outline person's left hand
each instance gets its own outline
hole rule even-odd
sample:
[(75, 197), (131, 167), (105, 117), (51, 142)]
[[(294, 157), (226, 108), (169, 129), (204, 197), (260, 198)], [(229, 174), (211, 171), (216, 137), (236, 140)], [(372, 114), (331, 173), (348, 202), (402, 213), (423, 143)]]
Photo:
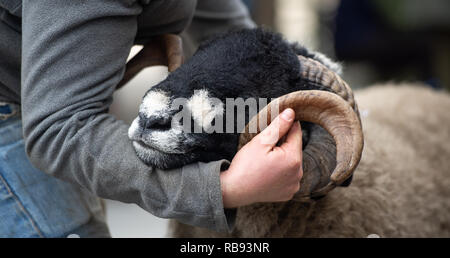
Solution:
[(125, 73), (122, 80), (121, 80), (116, 89), (119, 89), (135, 76), (142, 70), (147, 67), (159, 65), (163, 65), (168, 66), (169, 73), (178, 68), (184, 61), (181, 38), (177, 35), (171, 34), (163, 34), (165, 35), (156, 36), (149, 41), (138, 54), (135, 55), (127, 64)]

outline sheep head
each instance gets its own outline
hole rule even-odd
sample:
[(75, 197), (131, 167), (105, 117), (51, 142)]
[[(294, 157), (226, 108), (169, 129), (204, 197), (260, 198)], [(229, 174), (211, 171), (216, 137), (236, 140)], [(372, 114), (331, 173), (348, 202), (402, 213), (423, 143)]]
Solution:
[[(169, 75), (167, 79), (150, 89), (145, 95), (139, 111), (139, 115), (130, 126), (129, 134), (138, 155), (145, 163), (164, 169), (177, 167), (194, 162), (227, 159), (231, 160), (237, 150), (263, 129), (273, 118), (270, 111), (275, 105), (280, 112), (289, 106), (296, 111), (296, 119), (302, 121), (304, 158), (303, 163), (304, 173), (297, 199), (323, 195), (336, 186), (341, 184), (351, 176), (360, 159), (363, 145), (362, 133), (358, 110), (351, 89), (331, 68), (329, 59), (298, 46), (289, 44), (276, 34), (257, 29), (235, 32), (224, 35), (203, 44), (192, 58), (186, 63)], [(269, 99), (270, 104), (257, 102), (258, 115), (247, 109), (235, 112), (235, 105), (229, 106), (226, 100), (239, 98), (248, 99)], [(243, 113), (246, 127), (241, 129), (234, 118), (231, 133), (226, 128), (230, 122), (225, 114), (230, 112), (236, 114)], [(253, 123), (257, 123), (256, 131), (250, 132), (248, 127)], [(260, 123), (261, 117), (265, 117), (266, 124)]]

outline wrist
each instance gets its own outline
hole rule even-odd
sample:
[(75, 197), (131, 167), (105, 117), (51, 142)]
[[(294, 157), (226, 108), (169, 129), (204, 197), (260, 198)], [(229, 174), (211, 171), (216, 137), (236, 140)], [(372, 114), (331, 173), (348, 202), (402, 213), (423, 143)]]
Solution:
[(245, 197), (245, 194), (241, 193), (239, 193), (238, 189), (234, 188), (235, 184), (233, 184), (232, 171), (230, 169), (223, 171), (220, 175), (221, 187), (223, 204), (224, 208), (234, 208), (248, 204), (243, 197)]

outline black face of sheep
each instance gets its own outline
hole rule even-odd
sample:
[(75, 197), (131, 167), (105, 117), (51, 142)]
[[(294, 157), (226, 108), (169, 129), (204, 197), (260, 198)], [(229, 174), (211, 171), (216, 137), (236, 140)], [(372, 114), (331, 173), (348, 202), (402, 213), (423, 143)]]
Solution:
[[(338, 72), (339, 66), (320, 54), (309, 51), (297, 45), (289, 44), (277, 34), (258, 29), (230, 33), (204, 43), (190, 60), (168, 76), (168, 78), (150, 89), (145, 95), (139, 111), (139, 115), (132, 124), (129, 130), (129, 136), (138, 155), (145, 163), (164, 169), (173, 168), (199, 161), (210, 161), (222, 159), (232, 159), (237, 150), (240, 130), (237, 118), (244, 118), (246, 125), (255, 110), (240, 110), (234, 105), (227, 105), (227, 100), (235, 100), (239, 98), (243, 100), (254, 99), (259, 110), (265, 104), (258, 99), (269, 100), (289, 93), (301, 90), (322, 90), (337, 93), (344, 98), (356, 109), (351, 92), (330, 77), (308, 68), (308, 64), (301, 62), (302, 57), (318, 61), (329, 69)], [(335, 152), (333, 140), (327, 135), (330, 145), (328, 152), (334, 159), (324, 169), (329, 175), (335, 164)], [(303, 144), (307, 145), (313, 128), (320, 129), (309, 123), (302, 123), (304, 134)], [(230, 122), (226, 115), (231, 112), (235, 118), (231, 123), (232, 131), (229, 126)], [(180, 119), (182, 113), (191, 115), (190, 120)]]

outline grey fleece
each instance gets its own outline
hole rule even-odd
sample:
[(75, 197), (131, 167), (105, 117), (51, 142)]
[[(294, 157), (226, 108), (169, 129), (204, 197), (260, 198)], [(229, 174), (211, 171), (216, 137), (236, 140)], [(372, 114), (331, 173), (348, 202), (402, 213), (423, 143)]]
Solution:
[[(194, 163), (175, 170), (164, 171), (147, 166), (138, 159), (127, 135), (128, 125), (107, 113), (115, 87), (123, 76), (126, 59), (134, 42), (143, 42), (151, 36), (164, 33), (179, 33), (188, 26), (193, 16), (197, 1), (185, 0), (124, 0), (66, 1), (44, 0), (0, 0), (0, 101), (21, 103), (26, 151), (33, 165), (46, 173), (77, 184), (104, 198), (137, 204), (154, 215), (166, 218), (175, 218), (184, 223), (204, 227), (218, 231), (225, 231), (230, 229), (234, 216), (232, 212), (227, 215), (223, 207), (219, 176), (221, 169), (229, 163), (225, 160), (208, 163)], [(254, 26), (239, 0), (200, 0), (192, 25), (201, 29), (208, 24), (217, 28), (198, 32), (189, 38), (194, 42), (206, 38), (208, 34), (231, 28)]]

